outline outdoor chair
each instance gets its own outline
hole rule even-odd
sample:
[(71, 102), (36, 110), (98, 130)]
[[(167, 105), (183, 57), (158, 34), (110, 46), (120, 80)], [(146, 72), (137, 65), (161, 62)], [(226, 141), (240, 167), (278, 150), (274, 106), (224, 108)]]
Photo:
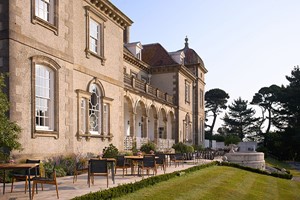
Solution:
[(116, 175), (117, 169), (123, 169), (123, 178), (124, 176), (124, 172), (126, 169), (126, 175), (127, 173), (127, 169), (132, 167), (131, 166), (129, 163), (128, 164), (124, 156), (117, 156), (115, 168), (115, 173)]
[(59, 200), (58, 187), (58, 186), (56, 178), (56, 174), (55, 167), (56, 165), (54, 164), (52, 172), (50, 176), (51, 177), (47, 177), (46, 173), (45, 172), (45, 177), (33, 177), (32, 180), (33, 181), (32, 188), (32, 200), (34, 196), (34, 191), (37, 184), (40, 183), (42, 186), (42, 190), (44, 189), (43, 186), (44, 184), (55, 185), (56, 189), (57, 197)]
[[(12, 176), (11, 192), (13, 192), (13, 189), (14, 183), (16, 180), (25, 181), (25, 194), (26, 194), (28, 186), (28, 176), (26, 171), (25, 173), (24, 169), (21, 173), (14, 173)], [(35, 171), (33, 168), (30, 172), (30, 180), (32, 180), (32, 178), (36, 176), (40, 176), (40, 173), (39, 166), (38, 166)], [(33, 160), (27, 159), (25, 163), (40, 163), (40, 160)]]
[(164, 154), (157, 154), (158, 159), (156, 159), (156, 167), (161, 166), (165, 174), (166, 168), (166, 158)]
[(90, 188), (90, 182), (92, 181), (93, 186), (94, 184), (94, 176), (106, 176), (107, 180), (107, 189), (108, 187), (108, 178), (109, 172), (108, 167), (107, 160), (97, 160), (91, 159), (89, 162), (88, 179), (88, 184)]
[(73, 174), (73, 183), (75, 183), (77, 181), (77, 177), (79, 173), (84, 173), (88, 172), (88, 161), (83, 161), (85, 162), (76, 162), (76, 164)]
[(184, 166), (185, 156), (183, 153), (175, 153), (177, 154), (173, 155), (171, 161), (174, 162), (175, 168), (177, 165), (178, 167), (181, 162), (183, 167)]
[(146, 170), (147, 170), (147, 174), (149, 177), (149, 172), (151, 168), (153, 170), (153, 174), (156, 175), (157, 173), (156, 164), (155, 155), (144, 155), (143, 158), (142, 162), (138, 165), (138, 172), (142, 174), (142, 176), (144, 175), (143, 171)]

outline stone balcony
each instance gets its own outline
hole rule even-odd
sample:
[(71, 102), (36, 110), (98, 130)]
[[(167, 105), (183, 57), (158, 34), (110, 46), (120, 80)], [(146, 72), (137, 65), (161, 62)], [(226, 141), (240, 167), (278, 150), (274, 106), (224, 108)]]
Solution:
[(155, 100), (161, 101), (164, 103), (174, 104), (174, 97), (156, 88), (145, 82), (134, 77), (129, 75), (130, 74), (124, 74), (124, 83), (125, 87), (132, 90), (136, 90), (143, 93), (147, 95), (150, 95), (148, 96), (157, 99)]

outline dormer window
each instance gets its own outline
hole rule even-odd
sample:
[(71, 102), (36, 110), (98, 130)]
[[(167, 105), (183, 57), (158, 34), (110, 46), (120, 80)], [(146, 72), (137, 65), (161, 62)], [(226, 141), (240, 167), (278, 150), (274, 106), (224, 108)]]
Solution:
[(185, 55), (183, 51), (177, 51), (175, 52), (169, 52), (169, 54), (176, 63), (183, 65), (184, 63), (184, 61)]
[(140, 61), (142, 58), (142, 56), (141, 51), (140, 49), (138, 53), (137, 51), (136, 58), (138, 58)]
[(141, 43), (140, 42), (136, 42), (134, 43), (129, 43), (125, 44), (125, 46), (137, 59), (141, 60), (142, 58), (142, 50), (143, 48)]

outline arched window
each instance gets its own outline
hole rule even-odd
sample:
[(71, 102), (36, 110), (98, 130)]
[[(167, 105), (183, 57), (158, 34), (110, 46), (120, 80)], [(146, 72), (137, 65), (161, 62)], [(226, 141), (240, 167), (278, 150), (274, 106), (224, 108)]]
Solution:
[(42, 56), (33, 56), (32, 59), (32, 122), (32, 137), (35, 138), (39, 136), (48, 136), (58, 138), (59, 118), (59, 113), (58, 106), (59, 102), (58, 83), (58, 71), (60, 67), (55, 61), (48, 57)]
[(101, 134), (102, 126), (102, 104), (101, 93), (99, 87), (95, 84), (91, 84), (89, 90), (90, 94), (91, 92), (91, 97), (89, 101), (89, 130), (91, 133), (92, 134)]
[(105, 93), (100, 81), (96, 80), (96, 81), (91, 82), (88, 88), (88, 91), (78, 89), (76, 90), (78, 98), (78, 129), (77, 134), (79, 141), (82, 137), (86, 137), (87, 141), (91, 137), (99, 137), (103, 139), (107, 138), (111, 139), (113, 135), (110, 132), (110, 109), (112, 98), (105, 97)]
[(53, 131), (55, 129), (54, 124), (54, 105), (55, 101), (54, 96), (55, 89), (54, 88), (54, 73), (52, 69), (46, 66), (38, 64), (36, 64), (35, 69), (35, 110), (36, 116), (35, 114), (36, 124), (36, 130), (51, 130)]

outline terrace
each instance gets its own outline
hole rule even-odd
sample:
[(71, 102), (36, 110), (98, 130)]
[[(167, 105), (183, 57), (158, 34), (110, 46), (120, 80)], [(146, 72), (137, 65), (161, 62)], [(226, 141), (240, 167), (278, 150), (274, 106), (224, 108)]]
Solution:
[[(59, 199), (72, 199), (72, 198), (93, 192), (98, 192), (96, 191), (107, 189), (106, 184), (106, 177), (100, 176), (95, 177), (95, 184), (89, 188), (87, 182), (87, 172), (78, 176), (77, 181), (73, 184), (73, 176), (61, 177), (57, 178), (59, 195)], [(9, 183), (6, 184), (6, 193), (3, 195), (1, 190), (0, 199), (15, 199), (22, 200), (28, 199), (28, 192), (26, 195), (24, 192), (24, 181), (20, 182), (16, 182), (14, 185), (14, 189), (11, 194), (10, 189), (11, 184)], [(118, 170), (115, 176), (115, 184), (113, 184), (111, 178), (111, 173), (109, 178), (109, 188), (118, 186), (122, 184), (133, 183), (142, 180), (142, 176), (136, 176), (130, 175), (130, 172), (122, 178), (122, 171)], [(56, 193), (54, 185), (44, 185), (44, 191), (41, 190), (40, 185), (38, 185), (39, 189), (37, 194), (34, 195), (34, 199), (40, 199), (47, 200), (47, 199), (51, 200), (56, 199)], [(211, 160), (201, 159), (201, 161), (195, 164), (194, 161), (188, 161), (184, 164), (176, 167), (173, 165), (166, 167), (166, 173), (171, 173), (175, 171), (183, 170), (194, 166), (207, 163), (212, 162)], [(164, 174), (164, 171), (160, 168), (157, 169), (157, 175)], [(0, 187), (2, 190), (3, 186), (1, 182)], [(144, 177), (145, 178), (149, 177), (146, 174)]]

